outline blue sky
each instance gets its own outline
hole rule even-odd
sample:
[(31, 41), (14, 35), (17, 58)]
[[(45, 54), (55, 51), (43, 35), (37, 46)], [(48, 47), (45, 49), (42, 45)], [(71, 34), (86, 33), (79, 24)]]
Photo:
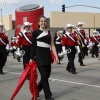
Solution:
[[(74, 5), (87, 5), (91, 6), (100, 7), (100, 0), (0, 0), (0, 9), (4, 10), (3, 11), (3, 16), (8, 14), (12, 14), (14, 20), (15, 18), (15, 9), (21, 6), (29, 4), (40, 4), (44, 5), (44, 13), (46, 17), (49, 17), (50, 16), (50, 12), (53, 11), (60, 11), (61, 13), (62, 9), (62, 4), (65, 4), (66, 6), (66, 7)], [(96, 12), (100, 12), (100, 9), (89, 8), (85, 7), (74, 7), (70, 8), (66, 8), (66, 12), (91, 12), (95, 13)], [(13, 3), (13, 5), (16, 1), (18, 4), (17, 6), (9, 5), (7, 5), (9, 3)], [(3, 6), (4, 3), (6, 3), (6, 5), (7, 6)]]

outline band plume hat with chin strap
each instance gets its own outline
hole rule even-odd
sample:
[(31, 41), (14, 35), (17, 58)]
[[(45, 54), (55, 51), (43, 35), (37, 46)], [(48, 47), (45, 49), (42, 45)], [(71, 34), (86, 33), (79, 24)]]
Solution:
[(24, 22), (24, 26), (23, 24), (20, 30), (21, 32), (26, 28), (24, 27), (30, 26), (31, 27), (33, 23), (28, 22)]
[[(24, 56), (25, 55), (25, 51), (23, 50), (21, 50), (19, 55), (18, 51), (14, 51), (16, 52), (14, 53), (16, 58), (20, 57), (20, 58)], [(25, 27), (30, 26), (31, 28), (32, 25), (32, 23), (26, 22), (24, 22), (24, 26), (23, 24), (20, 30), (22, 33), (25, 29)], [(32, 30), (33, 29), (31, 29), (31, 30)]]
[(3, 30), (1, 31), (4, 31), (4, 26), (6, 26), (2, 23), (0, 23), (0, 27), (3, 27)]
[(82, 22), (78, 22), (76, 26), (83, 25), (85, 24)]
[(69, 24), (68, 23), (64, 29), (72, 28), (76, 25)]

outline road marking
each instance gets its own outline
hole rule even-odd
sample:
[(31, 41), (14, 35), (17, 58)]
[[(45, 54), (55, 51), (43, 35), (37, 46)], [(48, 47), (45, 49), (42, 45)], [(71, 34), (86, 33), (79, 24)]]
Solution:
[[(91, 87), (100, 88), (100, 86), (96, 85), (94, 85), (82, 83), (70, 81), (63, 80), (51, 78), (48, 78), (52, 81), (57, 81), (61, 82), (74, 84), (79, 85)], [(10, 72), (4, 71), (7, 73), (9, 73), (17, 75), (21, 75), (23, 73)]]
[(3, 72), (14, 74), (19, 75), (23, 74), (22, 73), (10, 72), (5, 71)]
[(50, 78), (52, 82), (53, 81), (56, 81), (68, 83), (80, 85), (91, 87), (100, 88), (100, 86), (88, 84), (76, 82), (69, 81), (57, 79)]

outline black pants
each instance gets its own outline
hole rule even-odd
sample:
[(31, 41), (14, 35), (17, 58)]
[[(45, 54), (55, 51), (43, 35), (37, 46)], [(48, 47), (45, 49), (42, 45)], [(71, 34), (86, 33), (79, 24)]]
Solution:
[(87, 50), (85, 45), (83, 41), (84, 47), (82, 47), (81, 41), (80, 44), (80, 53), (78, 54), (79, 60), (78, 60), (80, 64), (83, 64), (83, 60), (86, 54)]
[(22, 46), (22, 50), (26, 51), (25, 52), (25, 55), (23, 57), (23, 62), (24, 70), (26, 68), (26, 64), (29, 63), (30, 58), (30, 54), (31, 46)]
[(30, 55), (29, 54), (25, 54), (23, 57), (23, 65), (25, 70), (26, 66), (25, 64), (29, 63), (30, 57)]
[(94, 55), (94, 53), (97, 58), (98, 56), (98, 49), (97, 45), (98, 45), (96, 42), (92, 49), (92, 58)]
[(7, 51), (6, 54), (6, 58), (4, 63), (4, 67), (7, 60), (8, 54), (9, 56), (9, 51)]
[(7, 55), (7, 51), (5, 47), (0, 47), (0, 71), (2, 71), (4, 66), (6, 62)]
[(38, 69), (40, 73), (41, 77), (41, 79), (39, 83), (38, 84), (38, 89), (40, 92), (43, 88), (45, 94), (45, 98), (52, 95), (51, 94), (49, 83), (48, 80), (50, 76), (51, 72), (51, 65), (45, 65), (43, 66), (39, 66)]
[(86, 54), (85, 52), (86, 56), (88, 56), (88, 52), (87, 43), (85, 46)]
[[(62, 52), (62, 45), (60, 44), (55, 44), (57, 55), (59, 55), (57, 54)], [(62, 58), (58, 56), (59, 62), (61, 59)]]
[(15, 49), (12, 50), (13, 56), (14, 59), (15, 57), (14, 52), (17, 50)]
[(67, 69), (72, 71), (76, 71), (76, 69), (74, 63), (75, 56), (76, 52), (76, 50), (74, 46), (72, 47), (68, 47), (68, 46), (66, 47), (71, 49), (71, 53), (67, 54), (68, 60), (68, 62)]

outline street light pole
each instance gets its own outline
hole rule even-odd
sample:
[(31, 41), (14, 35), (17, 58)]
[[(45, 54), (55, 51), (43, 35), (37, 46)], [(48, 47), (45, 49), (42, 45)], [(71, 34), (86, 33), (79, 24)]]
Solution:
[(0, 9), (1, 11), (1, 23), (3, 23), (2, 14), (2, 9)]
[(95, 12), (94, 15), (94, 30), (96, 30), (95, 27)]

